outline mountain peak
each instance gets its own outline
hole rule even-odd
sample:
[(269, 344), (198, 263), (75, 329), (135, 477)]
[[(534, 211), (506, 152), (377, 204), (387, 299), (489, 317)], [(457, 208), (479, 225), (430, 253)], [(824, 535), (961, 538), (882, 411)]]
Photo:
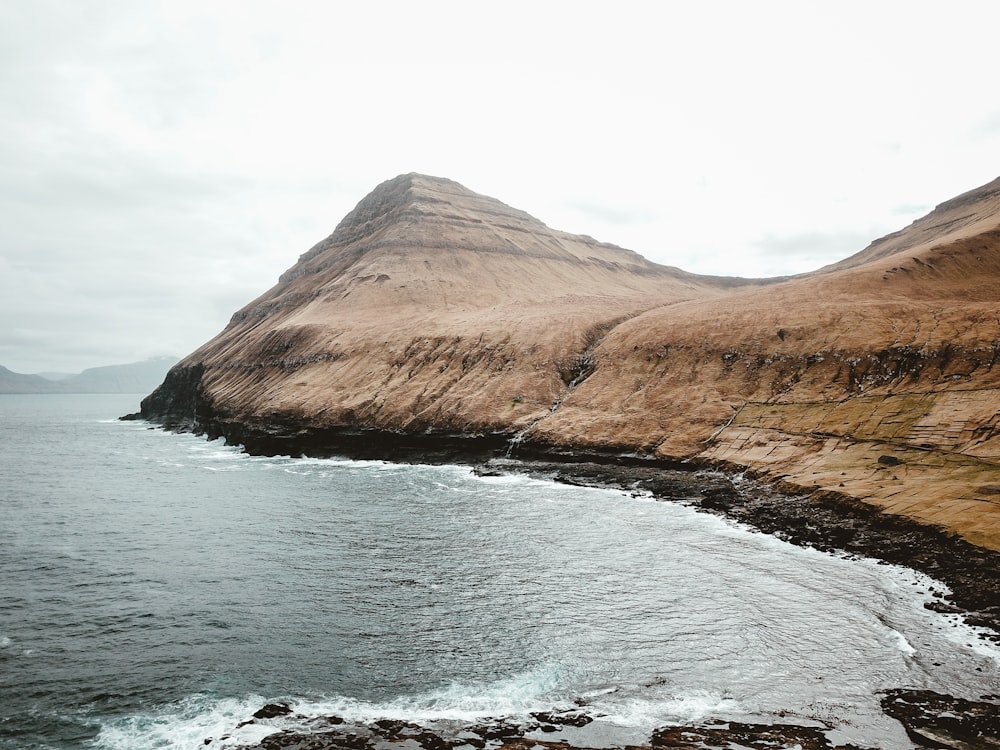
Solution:
[(283, 285), (317, 273), (331, 281), (370, 254), (404, 256), (412, 260), (422, 253), (430, 255), (424, 261), (432, 263), (462, 255), (545, 259), (556, 262), (609, 264), (643, 274), (667, 274), (675, 277), (691, 275), (654, 264), (634, 252), (581, 235), (573, 235), (551, 229), (539, 220), (494, 198), (477, 193), (452, 180), (410, 172), (381, 183), (360, 201), (344, 218), (330, 235), (301, 256), (296, 264), (279, 278)]
[[(299, 258), (299, 262), (279, 279), (284, 282), (326, 267), (331, 250), (335, 249), (341, 254), (346, 250), (363, 246), (367, 249), (402, 242), (418, 244), (422, 237), (439, 237), (444, 227), (480, 230), (488, 223), (496, 228), (511, 229), (516, 227), (522, 231), (547, 231), (547, 227), (540, 221), (493, 198), (476, 193), (450, 179), (408, 172), (381, 183), (363, 198), (339, 223), (332, 234), (317, 244)], [(394, 226), (401, 231), (393, 232), (393, 237), (387, 236)], [(419, 226), (428, 230), (421, 233)]]
[(412, 219), (419, 215), (445, 214), (450, 218), (460, 218), (455, 209), (491, 215), (505, 215), (540, 225), (538, 221), (526, 213), (512, 208), (493, 198), (476, 193), (450, 179), (414, 173), (407, 173), (383, 182), (362, 199), (357, 205), (338, 225), (332, 237), (341, 242), (349, 242), (370, 234), (387, 223), (402, 218), (401, 214), (408, 213)]
[(635, 301), (630, 313), (655, 301), (683, 299), (732, 283), (701, 277), (650, 262), (637, 253), (584, 236), (554, 230), (527, 213), (445, 178), (409, 173), (385, 181), (368, 193), (339, 223), (333, 233), (304, 253), (280, 278), (277, 286), (233, 315), (231, 327), (273, 315), (295, 315), (296, 320), (326, 320), (330, 317), (401, 306), (426, 313), (441, 307), (480, 311), (493, 305), (515, 306), (519, 315), (543, 299), (621, 298)]
[(511, 207), (494, 198), (477, 193), (450, 179), (409, 172), (384, 182), (375, 188), (338, 224), (333, 236), (343, 243), (370, 233), (386, 222), (402, 218), (400, 214), (407, 214), (411, 219), (435, 214), (451, 220), (470, 219), (469, 214), (478, 214), (475, 220), (490, 217), (526, 222), (536, 227), (544, 227), (541, 222), (523, 211)]

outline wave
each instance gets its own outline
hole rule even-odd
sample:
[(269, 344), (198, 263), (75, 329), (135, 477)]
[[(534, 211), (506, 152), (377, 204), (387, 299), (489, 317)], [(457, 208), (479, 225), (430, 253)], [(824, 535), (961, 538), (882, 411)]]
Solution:
[[(324, 717), (338, 717), (349, 724), (366, 725), (381, 719), (399, 720), (427, 727), (469, 725), (501, 719), (530, 725), (532, 713), (568, 711), (587, 714), (604, 731), (617, 729), (638, 741), (642, 735), (662, 725), (695, 722), (707, 717), (744, 716), (740, 703), (726, 696), (701, 690), (675, 695), (666, 685), (592, 686), (572, 696), (565, 683), (568, 675), (558, 664), (543, 664), (533, 669), (490, 683), (453, 683), (413, 695), (405, 695), (379, 702), (346, 696), (316, 697), (284, 697), (268, 700), (256, 694), (237, 698), (218, 698), (198, 693), (149, 713), (105, 720), (92, 746), (101, 750), (175, 749), (201, 747), (220, 750), (258, 743), (269, 734), (284, 730), (308, 733), (311, 727), (324, 727)], [(288, 715), (250, 721), (256, 711), (273, 700), (286, 704), (292, 711)]]
[(890, 628), (889, 631), (895, 645), (898, 650), (908, 656), (912, 656), (916, 654), (916, 650), (909, 642), (903, 634), (894, 629)]
[(185, 750), (196, 747), (224, 748), (256, 743), (278, 729), (272, 726), (257, 724), (240, 725), (265, 703), (262, 697), (253, 695), (242, 698), (211, 698), (202, 694), (196, 694), (148, 713), (116, 718), (102, 722), (100, 730), (92, 745), (101, 750), (150, 750), (154, 748), (166, 750)]

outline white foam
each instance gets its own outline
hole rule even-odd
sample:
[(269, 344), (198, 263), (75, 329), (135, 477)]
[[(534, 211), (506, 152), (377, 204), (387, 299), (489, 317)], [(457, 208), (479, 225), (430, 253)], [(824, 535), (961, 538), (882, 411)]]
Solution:
[(378, 468), (395, 465), (383, 460), (357, 460), (333, 457), (329, 458), (304, 457), (283, 459), (288, 462), (293, 466), (343, 467), (354, 468)]
[(987, 657), (1000, 666), (1000, 650), (989, 641), (990, 631), (982, 627), (969, 625), (958, 615), (941, 615), (949, 625), (944, 630), (944, 638), (956, 644), (969, 649), (980, 656)]
[(693, 723), (706, 718), (716, 718), (745, 714), (744, 709), (737, 701), (726, 695), (708, 690), (694, 690), (677, 694), (672, 690), (644, 690), (636, 695), (629, 690), (625, 696), (616, 691), (609, 691), (605, 696), (595, 697), (587, 702), (590, 710), (603, 716), (604, 721), (620, 726), (650, 729), (666, 724), (676, 724)]
[(544, 486), (558, 485), (552, 480), (544, 480), (531, 477), (522, 474), (510, 473), (501, 473), (494, 475), (483, 475), (472, 472), (471, 475), (474, 479), (486, 484), (501, 485)]
[(894, 629), (890, 628), (890, 634), (893, 639), (898, 650), (909, 656), (916, 654), (916, 650), (908, 641), (902, 633)]
[[(509, 717), (526, 721), (532, 712), (577, 709), (568, 695), (560, 695), (555, 680), (549, 685), (536, 674), (529, 673), (504, 681), (482, 686), (459, 684), (413, 696), (406, 696), (384, 703), (373, 703), (340, 696), (326, 701), (295, 702), (294, 712), (311, 717), (336, 715), (350, 722), (366, 723), (383, 718), (397, 719), (422, 724), (444, 721), (471, 723), (491, 717)], [(735, 699), (710, 691), (696, 690), (684, 695), (642, 696), (624, 697), (616, 687), (588, 693), (585, 712), (606, 725), (647, 730), (666, 724), (692, 723), (709, 717), (742, 716), (746, 712)]]
[(252, 696), (242, 699), (227, 699), (213, 700), (201, 695), (193, 695), (154, 713), (136, 715), (111, 721), (104, 725), (92, 745), (100, 750), (142, 750), (155, 748), (166, 750), (188, 750), (195, 747), (207, 747), (216, 750), (255, 743), (278, 730), (276, 726), (259, 721), (237, 729), (237, 725), (249, 719), (265, 702), (260, 696)]
[(247, 460), (249, 457), (245, 454), (232, 447), (225, 447), (225, 448), (208, 453), (206, 457), (215, 460)]
[(382, 703), (374, 703), (346, 697), (336, 697), (327, 701), (295, 704), (295, 710), (306, 715), (338, 715), (350, 721), (365, 722), (380, 718), (390, 718), (418, 722), (430, 722), (444, 720), (473, 721), (490, 716), (525, 715), (533, 711), (551, 709), (559, 700), (558, 693), (564, 682), (563, 671), (557, 664), (548, 663), (531, 670), (491, 683), (452, 683), (443, 687), (410, 696), (404, 696)]
[(338, 696), (323, 700), (294, 700), (289, 703), (294, 713), (306, 717), (306, 721), (289, 716), (257, 721), (244, 727), (237, 727), (268, 701), (263, 697), (254, 695), (243, 698), (213, 699), (203, 695), (194, 695), (149, 714), (141, 714), (110, 721), (102, 727), (93, 745), (100, 750), (143, 750), (148, 747), (172, 750), (206, 747), (218, 750), (259, 742), (262, 738), (283, 728), (298, 728), (308, 731), (310, 718), (336, 715), (355, 723), (367, 723), (382, 717), (424, 723), (444, 720), (470, 722), (490, 716), (525, 716), (532, 711), (551, 709), (555, 705), (549, 694), (561, 687), (561, 669), (556, 664), (544, 664), (535, 669), (487, 684), (453, 683), (441, 688), (384, 702), (371, 702), (352, 697)]
[[(951, 593), (950, 588), (942, 582), (924, 573), (896, 565), (883, 566), (885, 580), (895, 582), (897, 590), (906, 591), (915, 588), (919, 589), (919, 593), (906, 595), (915, 611), (928, 621), (947, 640), (971, 651), (980, 656), (988, 658), (1000, 665), (1000, 651), (991, 641), (992, 632), (985, 628), (967, 624), (961, 615), (935, 612), (929, 609), (926, 605), (935, 601), (934, 591), (939, 596), (948, 597)], [(916, 652), (901, 633), (891, 630), (907, 645), (901, 649), (912, 655)]]

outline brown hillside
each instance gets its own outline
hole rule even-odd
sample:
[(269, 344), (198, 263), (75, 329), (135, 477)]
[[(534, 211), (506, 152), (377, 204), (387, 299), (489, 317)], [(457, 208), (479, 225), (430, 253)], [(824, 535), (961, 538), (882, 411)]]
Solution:
[(987, 232), (996, 227), (996, 218), (1000, 210), (1000, 177), (991, 182), (940, 204), (929, 214), (913, 222), (909, 227), (876, 240), (860, 252), (844, 260), (826, 267), (820, 271), (830, 271), (857, 266), (875, 260), (887, 258), (900, 252), (914, 254), (938, 245), (946, 244)]
[(975, 544), (1000, 547), (1000, 299), (1000, 180), (942, 205), (931, 214), (847, 260), (816, 273), (773, 283), (698, 276), (651, 263), (631, 251), (550, 229), (526, 214), (446, 180), (406, 174), (378, 187), (322, 242), (301, 257), (275, 287), (237, 313), (224, 331), (181, 362), (161, 387), (143, 402), (143, 414), (170, 424), (206, 425), (232, 438), (252, 429), (273, 434), (359, 427), (411, 433), (434, 431), (515, 433), (539, 447), (591, 448), (747, 468), (801, 490), (841, 493), (907, 516), (957, 531)]
[(685, 456), (743, 467), (803, 489), (843, 493), (895, 512), (957, 531), (974, 543), (1000, 549), (1000, 205), (996, 191), (972, 191), (984, 200), (943, 203), (947, 215), (959, 207), (967, 219), (964, 232), (950, 231), (941, 245), (926, 240), (934, 215), (914, 224), (913, 247), (907, 247), (907, 231), (893, 236), (894, 253), (769, 287), (737, 291), (721, 299), (695, 300), (647, 312), (615, 328), (594, 352), (596, 370), (537, 431), (537, 437), (554, 442), (586, 440), (636, 446), (660, 456)]
[(207, 365), (204, 382), (214, 408), (230, 419), (256, 424), (279, 420), (319, 427), (360, 424), (389, 430), (447, 429), (472, 432), (516, 430), (544, 416), (574, 378), (580, 354), (612, 325), (651, 308), (722, 293), (735, 281), (701, 277), (653, 264), (635, 253), (585, 237), (554, 231), (526, 214), (447, 180), (406, 174), (379, 186), (340, 223), (334, 233), (302, 256), (275, 287), (235, 314), (228, 328), (181, 363)]

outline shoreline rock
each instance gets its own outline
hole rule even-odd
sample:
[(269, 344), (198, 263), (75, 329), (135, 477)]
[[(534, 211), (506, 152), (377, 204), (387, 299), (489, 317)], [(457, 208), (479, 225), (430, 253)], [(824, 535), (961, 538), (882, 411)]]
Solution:
[(1000, 748), (1000, 704), (996, 703), (1000, 696), (984, 696), (984, 700), (972, 701), (945, 695), (927, 690), (892, 690), (887, 692), (881, 702), (885, 713), (901, 722), (911, 740), (924, 747), (950, 748)]
[[(535, 713), (521, 720), (510, 717), (483, 718), (475, 722), (432, 722), (425, 725), (398, 719), (384, 718), (365, 723), (351, 722), (339, 716), (306, 717), (283, 710), (275, 712), (269, 703), (239, 727), (287, 715), (299, 721), (299, 727), (275, 728), (275, 732), (250, 745), (239, 745), (238, 750), (572, 750), (587, 748), (625, 748), (629, 750), (676, 748), (691, 750), (746, 748), (761, 750), (864, 750), (853, 743), (839, 744), (829, 735), (830, 728), (820, 724), (763, 724), (710, 720), (697, 725), (660, 726), (636, 743), (590, 730), (593, 719), (585, 710), (556, 710)], [(886, 714), (900, 722), (908, 737), (918, 746), (962, 750), (1000, 747), (1000, 696), (986, 696), (977, 702), (927, 690), (888, 690), (880, 701)], [(215, 739), (206, 737), (204, 745), (211, 746)]]

